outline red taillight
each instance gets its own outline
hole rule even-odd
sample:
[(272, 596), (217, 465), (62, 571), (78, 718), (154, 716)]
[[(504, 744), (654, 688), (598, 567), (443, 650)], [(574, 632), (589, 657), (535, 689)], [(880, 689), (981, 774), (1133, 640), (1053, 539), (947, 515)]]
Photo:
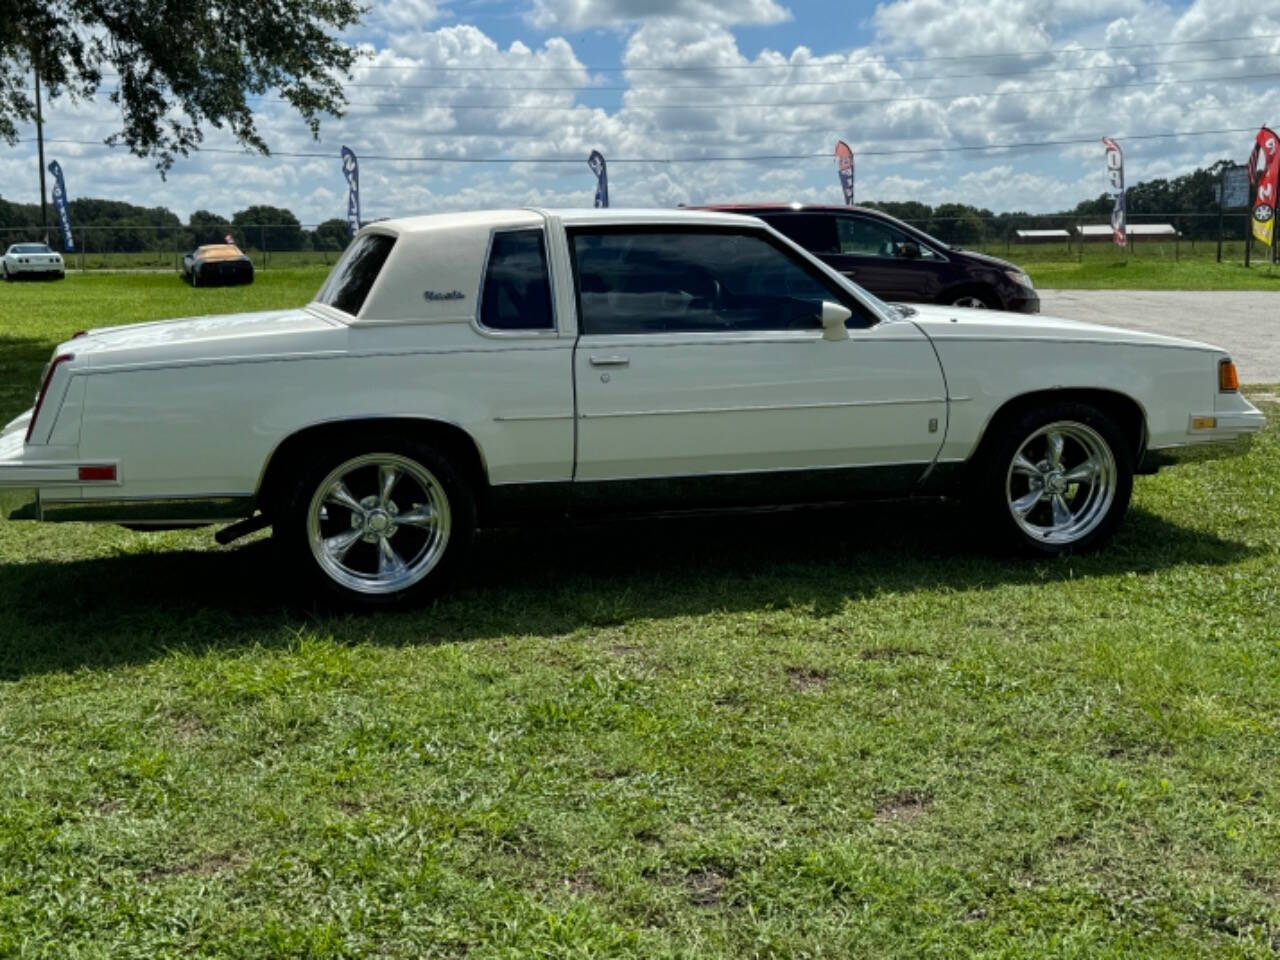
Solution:
[(71, 339), (75, 339), (87, 335), (88, 331), (86, 330), (81, 330), (76, 332), (72, 335)]
[(28, 427), (24, 442), (29, 443), (43, 403), (52, 380), (58, 367), (63, 363), (74, 359), (74, 354), (63, 354), (54, 358), (47, 370), (40, 388)]
[(78, 480), (83, 481), (108, 481), (113, 482), (117, 480), (117, 469), (115, 465), (87, 465), (78, 467)]

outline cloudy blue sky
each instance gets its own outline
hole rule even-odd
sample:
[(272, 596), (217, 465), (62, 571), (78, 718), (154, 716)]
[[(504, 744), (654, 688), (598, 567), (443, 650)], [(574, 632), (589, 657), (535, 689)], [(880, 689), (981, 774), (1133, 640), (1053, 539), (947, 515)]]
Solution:
[[(589, 206), (594, 180), (584, 163), (592, 148), (609, 157), (612, 204), (619, 206), (758, 200), (840, 201), (833, 160), (834, 140), (845, 137), (856, 152), (858, 199), (950, 199), (1001, 210), (1053, 211), (1106, 190), (1101, 144), (954, 152), (951, 148), (1115, 135), (1126, 147), (1128, 182), (1174, 175), (1223, 157), (1245, 159), (1252, 135), (1246, 132), (1143, 141), (1126, 136), (1254, 127), (1280, 121), (1280, 0), (891, 0), (879, 3), (820, 3), (815, 0), (374, 0), (364, 22), (348, 39), (367, 51), (351, 79), (349, 113), (324, 123), (318, 145), (303, 124), (270, 97), (259, 102), (260, 128), (275, 151), (331, 153), (332, 160), (204, 154), (180, 161), (163, 182), (149, 163), (122, 151), (56, 140), (100, 140), (115, 129), (109, 105), (56, 102), (48, 108), (47, 150), (65, 169), (69, 192), (167, 206), (184, 216), (204, 207), (226, 215), (258, 201), (289, 207), (306, 223), (344, 214), (345, 193), (337, 152), (345, 142), (362, 155), (361, 177), (366, 218), (462, 208), (539, 204)], [(38, 198), (34, 142), (0, 148), (0, 191), (8, 200), (35, 202)], [(437, 157), (466, 162), (493, 158), (581, 158), (564, 164), (393, 161), (374, 157)], [(688, 161), (691, 157), (802, 155), (760, 162)], [(206, 146), (235, 146), (215, 129)]]

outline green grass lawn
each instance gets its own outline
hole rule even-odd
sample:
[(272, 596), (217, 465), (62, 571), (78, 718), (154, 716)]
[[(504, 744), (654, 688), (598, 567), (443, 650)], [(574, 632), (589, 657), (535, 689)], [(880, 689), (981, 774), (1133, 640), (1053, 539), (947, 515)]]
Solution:
[[(482, 534), (466, 580), (433, 609), (359, 617), (330, 617), (282, 597), (266, 540), (216, 548), (210, 532), (136, 534), (109, 527), (0, 524), (0, 956), (64, 958), (251, 957), (1275, 957), (1280, 941), (1280, 434), (1271, 425), (1246, 458), (1180, 468), (1137, 481), (1134, 509), (1112, 547), (1094, 556), (1042, 563), (994, 559), (972, 546), (959, 507), (929, 504)], [(87, 324), (304, 301), (316, 285), (310, 273), (244, 289), (214, 292), (106, 276), (0, 293), (5, 416), (25, 406), (53, 342)], [(1280, 417), (1274, 387), (1254, 394)]]
[(1107, 258), (1096, 260), (1030, 263), (1023, 264), (1038, 288), (1057, 289), (1220, 290), (1263, 290), (1280, 291), (1280, 268), (1263, 263), (1245, 269), (1242, 263), (1217, 263), (1211, 260), (1118, 259)]

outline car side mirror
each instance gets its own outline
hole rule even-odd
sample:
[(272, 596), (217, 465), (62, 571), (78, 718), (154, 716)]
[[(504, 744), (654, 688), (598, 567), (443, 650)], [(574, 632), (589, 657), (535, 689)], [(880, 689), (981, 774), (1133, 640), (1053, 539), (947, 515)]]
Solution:
[(900, 256), (909, 259), (917, 259), (921, 257), (921, 249), (919, 245), (912, 241), (907, 241), (902, 244), (901, 249)]
[(821, 315), (823, 330), (823, 340), (838, 341), (849, 339), (849, 334), (845, 324), (852, 316), (852, 311), (843, 305), (830, 301), (823, 301)]

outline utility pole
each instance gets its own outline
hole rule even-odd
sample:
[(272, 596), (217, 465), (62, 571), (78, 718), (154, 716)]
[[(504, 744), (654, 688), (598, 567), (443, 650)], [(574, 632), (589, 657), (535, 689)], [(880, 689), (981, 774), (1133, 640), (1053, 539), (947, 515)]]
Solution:
[(33, 61), (35, 77), (36, 120), (37, 132), (41, 213), (41, 228), (44, 234), (43, 239), (47, 244), (48, 240), (46, 202), (45, 165), (43, 142), (42, 113), (40, 79), (40, 64), (39, 55), (34, 55)]

